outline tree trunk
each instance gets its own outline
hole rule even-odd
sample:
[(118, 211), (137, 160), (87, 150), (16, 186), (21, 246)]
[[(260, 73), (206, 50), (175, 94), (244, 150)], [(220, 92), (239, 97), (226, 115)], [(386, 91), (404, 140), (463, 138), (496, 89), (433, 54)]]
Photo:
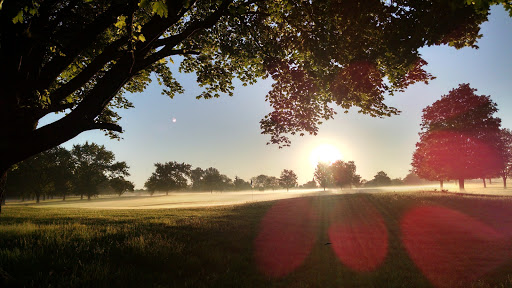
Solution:
[(36, 194), (36, 203), (40, 203), (40, 194)]
[(63, 201), (67, 200), (66, 199), (66, 194), (63, 194)]
[(489, 184), (492, 184), (492, 179), (491, 178), (487, 179), (489, 180)]
[(5, 202), (6, 194), (6, 187), (7, 173), (7, 169), (2, 169), (0, 172), (1, 173), (0, 178), (0, 215), (1, 213), (1, 209)]
[(169, 192), (167, 191), (166, 191), (166, 195), (167, 197)]
[(87, 195), (87, 200), (90, 201), (91, 199), (91, 195)]
[(507, 182), (507, 177), (505, 176), (501, 177), (503, 178), (504, 189), (508, 188), (507, 187), (507, 183), (506, 180)]
[(440, 180), (440, 189), (443, 190), (443, 186), (444, 182), (443, 180)]
[(462, 178), (458, 180), (459, 184), (459, 189), (460, 191), (464, 191), (465, 190), (464, 183), (464, 179)]
[(487, 188), (486, 183), (486, 182), (485, 178), (482, 178), (483, 182), (484, 188)]
[(83, 193), (81, 194), (80, 195), (81, 198), (79, 199), (83, 200)]

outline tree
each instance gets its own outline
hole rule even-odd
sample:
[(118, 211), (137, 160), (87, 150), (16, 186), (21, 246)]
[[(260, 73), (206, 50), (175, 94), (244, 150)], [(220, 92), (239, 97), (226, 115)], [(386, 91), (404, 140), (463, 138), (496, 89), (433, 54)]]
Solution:
[(131, 181), (126, 180), (122, 177), (116, 177), (109, 180), (109, 184), (112, 189), (120, 196), (125, 192), (128, 191), (134, 191), (134, 185)]
[(128, 167), (125, 162), (115, 162), (115, 157), (114, 153), (106, 149), (104, 146), (86, 142), (84, 145), (74, 145), (71, 152), (75, 165), (73, 186), (76, 193), (80, 195), (82, 200), (84, 195), (86, 195), (88, 200), (90, 200), (92, 196), (98, 195), (100, 185), (108, 183), (109, 179), (122, 176), (129, 176)]
[(404, 185), (420, 185), (429, 183), (430, 182), (426, 180), (421, 178), (413, 172), (411, 170), (404, 178), (402, 182), (403, 182)]
[(202, 179), (203, 181), (204, 171), (200, 168), (198, 167), (190, 171), (190, 178), (192, 182), (192, 188), (195, 190), (200, 191), (204, 189)]
[(55, 194), (57, 189), (64, 189), (63, 192), (66, 193), (69, 188), (67, 185), (72, 175), (69, 171), (70, 157), (69, 151), (61, 147), (56, 147), (33, 156), (18, 164), (11, 172), (11, 176), (8, 180), (7, 185), (8, 190), (18, 194), (24, 199), (30, 195), (34, 195), (36, 199), (36, 203), (39, 203), (41, 196), (45, 197), (46, 195)]
[(269, 178), (271, 177), (263, 174), (262, 174), (255, 177), (251, 178), (252, 184), (253, 187), (261, 191), (265, 190), (265, 189), (269, 188), (268, 185), (270, 183)]
[(350, 188), (354, 185), (359, 185), (361, 178), (356, 172), (356, 166), (354, 161), (350, 161), (346, 162), (340, 160), (336, 160), (331, 166), (333, 177), (334, 183), (341, 188), (348, 185)]
[(333, 183), (332, 171), (327, 163), (318, 163), (314, 173), (314, 177), (316, 181), (323, 189), (325, 192), (325, 188)]
[(511, 175), (512, 169), (512, 130), (504, 128), (500, 130), (500, 139), (499, 144), (501, 148), (499, 151), (501, 152), (501, 159), (503, 160), (503, 164), (502, 168), (499, 172), (499, 176), (503, 179), (504, 188), (507, 189), (507, 178)]
[(250, 190), (251, 188), (251, 187), (250, 183), (242, 179), (237, 176), (235, 176), (235, 180), (233, 181), (234, 189), (238, 191), (245, 190)]
[(288, 189), (291, 188), (295, 187), (297, 184), (297, 175), (293, 172), (295, 171), (291, 170), (284, 169), (281, 173), (279, 180), (281, 186), (287, 189), (287, 191), (288, 193)]
[(190, 177), (191, 165), (184, 163), (179, 163), (175, 161), (171, 161), (163, 164), (161, 163), (156, 163), (155, 165), (156, 169), (145, 183), (145, 187), (150, 191), (151, 195), (156, 191), (165, 191), (167, 196), (169, 191), (174, 191), (183, 189), (187, 188), (188, 182), (188, 178)]
[(301, 186), (302, 188), (309, 189), (317, 188), (317, 185), (314, 179), (310, 181), (309, 181)]
[(217, 190), (221, 191), (226, 189), (232, 185), (232, 180), (227, 177), (226, 175), (220, 174), (219, 170), (215, 168), (211, 167), (204, 170), (203, 180), (202, 178), (203, 187), (207, 188), (212, 194), (213, 190)]
[[(0, 180), (5, 183), (7, 169), (14, 164), (75, 137), (86, 130), (101, 129), (114, 137), (123, 130), (116, 122), (120, 118), (114, 109), (131, 107), (123, 93), (144, 91), (152, 72), (165, 87), (163, 93), (171, 97), (184, 91), (172, 74), (166, 60), (178, 55), (180, 72), (196, 72), (198, 85), (205, 88), (198, 98), (218, 97), (222, 93), (233, 94), (235, 76), (245, 84), (251, 84), (261, 77), (272, 77), (275, 83), (267, 98), (274, 110), (261, 121), (262, 132), (271, 136), (270, 142), (289, 146), (287, 134), (304, 133), (316, 134), (318, 125), (324, 119), (331, 119), (335, 111), (327, 104), (334, 103), (345, 109), (355, 106), (370, 116), (390, 116), (399, 112), (383, 103), (384, 95), (403, 90), (415, 82), (427, 82), (433, 77), (422, 68), (426, 63), (419, 55), (418, 49), (426, 45), (446, 44), (459, 48), (467, 46), (476, 47), (480, 24), (486, 21), (490, 4), (503, 2), (510, 9), (508, 1), (411, 1), (376, 1), (369, 4), (363, 1), (337, 2), (314, 1), (192, 0), (131, 0), (87, 1), (22, 0), (0, 2), (0, 85), (3, 99), (0, 108)], [(63, 118), (42, 127), (37, 127), (38, 121), (47, 114), (68, 111)]]
[(458, 88), (452, 90), (446, 95), (423, 110), (420, 138), (413, 156), (413, 172), (424, 179), (442, 181), (450, 179), (458, 179), (460, 189), (464, 191), (464, 179), (484, 178), (490, 175), (497, 175), (504, 167), (504, 163), (500, 135), (500, 119), (492, 116), (497, 110), (496, 104), (489, 97), (484, 95), (480, 96), (475, 94), (476, 89), (471, 88), (468, 84), (460, 84)]
[(374, 177), (372, 180), (366, 182), (365, 185), (366, 186), (372, 187), (379, 186), (388, 186), (392, 184), (392, 181), (384, 171), (379, 171)]

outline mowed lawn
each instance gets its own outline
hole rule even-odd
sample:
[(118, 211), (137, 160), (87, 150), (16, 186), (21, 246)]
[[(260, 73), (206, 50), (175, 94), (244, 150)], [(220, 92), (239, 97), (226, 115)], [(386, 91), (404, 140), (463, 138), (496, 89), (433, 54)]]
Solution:
[(386, 193), (315, 196), (233, 206), (190, 209), (114, 210), (47, 208), (6, 206), (0, 217), (0, 287), (458, 287), (512, 287), (512, 197), (487, 197), (420, 192), (416, 193)]

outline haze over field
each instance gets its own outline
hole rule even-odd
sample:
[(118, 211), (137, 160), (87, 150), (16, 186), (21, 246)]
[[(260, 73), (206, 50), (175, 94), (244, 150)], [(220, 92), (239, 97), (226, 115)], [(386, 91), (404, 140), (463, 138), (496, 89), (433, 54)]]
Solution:
[[(42, 208), (83, 208), (106, 209), (150, 209), (183, 208), (210, 207), (228, 205), (234, 205), (302, 197), (365, 193), (406, 193), (426, 191), (440, 191), (438, 183), (429, 185), (409, 186), (392, 186), (368, 188), (336, 189), (328, 189), (324, 192), (321, 188), (313, 189), (292, 189), (288, 191), (281, 189), (266, 191), (251, 190), (247, 191), (225, 192), (175, 192), (167, 194), (157, 193), (150, 197), (146, 192), (127, 192), (120, 197), (116, 195), (101, 195), (92, 199), (91, 201), (81, 200), (77, 197), (68, 197), (65, 202), (60, 199), (44, 201), (35, 205), (34, 201), (25, 201), (11, 200), (7, 202), (7, 206), (26, 206)], [(483, 189), (481, 183), (474, 181), (466, 184), (465, 194), (496, 196), (512, 196), (510, 192), (504, 189), (500, 181), (495, 181), (491, 184), (487, 184), (487, 188)], [(444, 184), (444, 190), (450, 192), (459, 192), (459, 186), (453, 182)]]

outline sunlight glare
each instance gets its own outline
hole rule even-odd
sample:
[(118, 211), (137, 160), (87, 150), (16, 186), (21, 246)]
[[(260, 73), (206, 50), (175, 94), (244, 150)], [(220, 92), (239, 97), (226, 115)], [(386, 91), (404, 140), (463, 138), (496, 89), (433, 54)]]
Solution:
[(313, 149), (310, 155), (310, 160), (311, 164), (315, 169), (319, 162), (322, 162), (330, 164), (331, 164), (337, 160), (342, 160), (342, 155), (339, 150), (335, 147), (329, 144), (322, 144)]

